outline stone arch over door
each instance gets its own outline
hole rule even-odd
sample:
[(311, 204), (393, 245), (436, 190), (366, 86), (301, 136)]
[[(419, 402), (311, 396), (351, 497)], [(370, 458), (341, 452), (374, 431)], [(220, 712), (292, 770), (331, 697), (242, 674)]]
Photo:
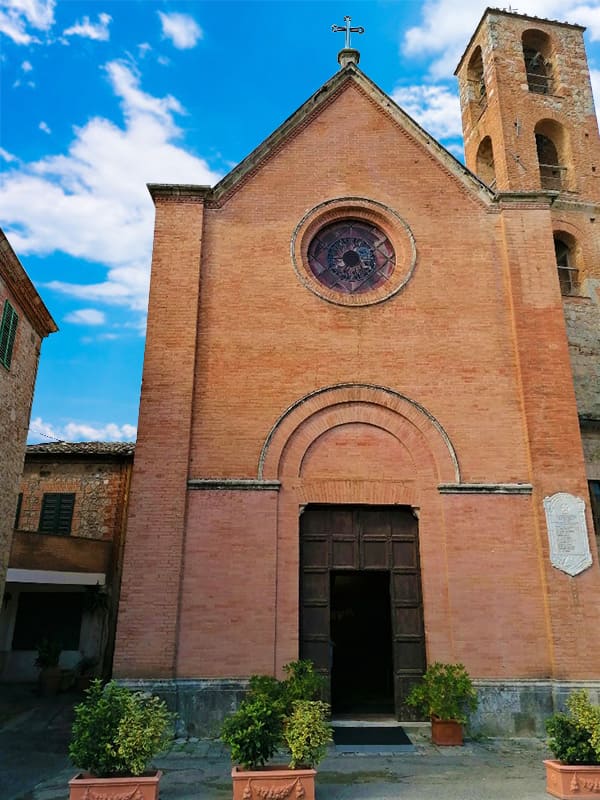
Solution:
[(298, 657), (300, 571), (299, 518), (308, 504), (411, 508), (419, 519), (420, 559), (427, 649), (433, 646), (434, 652), (447, 652), (451, 635), (448, 601), (445, 533), (441, 499), (437, 488), (439, 483), (460, 483), (459, 461), (449, 437), (437, 419), (416, 401), (385, 387), (356, 384), (344, 384), (321, 389), (298, 400), (280, 416), (264, 443), (259, 462), (259, 479), (279, 481), (277, 536), (277, 593), (275, 669), (279, 670), (287, 662)]

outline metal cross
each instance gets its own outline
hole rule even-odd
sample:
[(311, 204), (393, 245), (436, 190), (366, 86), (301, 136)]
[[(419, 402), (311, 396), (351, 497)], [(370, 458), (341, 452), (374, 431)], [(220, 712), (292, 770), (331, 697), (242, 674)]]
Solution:
[(350, 27), (351, 20), (351, 16), (345, 16), (344, 20), (346, 24), (344, 26), (332, 25), (331, 29), (333, 33), (334, 32), (345, 32), (345, 49), (351, 49), (350, 34), (353, 33), (363, 34), (365, 31), (364, 27), (360, 26), (356, 27)]

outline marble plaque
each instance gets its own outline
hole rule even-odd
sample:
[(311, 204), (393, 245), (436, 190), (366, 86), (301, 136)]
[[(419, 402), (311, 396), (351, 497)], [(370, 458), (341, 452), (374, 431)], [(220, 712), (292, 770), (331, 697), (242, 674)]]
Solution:
[(550, 559), (553, 566), (570, 575), (575, 576), (593, 564), (589, 545), (585, 513), (585, 504), (584, 500), (568, 493), (560, 492), (544, 499), (544, 504), (550, 548)]

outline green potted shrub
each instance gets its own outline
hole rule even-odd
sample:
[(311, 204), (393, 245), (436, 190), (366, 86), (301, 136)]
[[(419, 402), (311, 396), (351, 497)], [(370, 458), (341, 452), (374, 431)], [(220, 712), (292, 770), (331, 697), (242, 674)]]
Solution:
[(98, 665), (98, 658), (82, 654), (80, 659), (74, 667), (75, 680), (77, 689), (81, 691), (88, 689), (94, 676), (94, 672)]
[(313, 700), (294, 700), (292, 704), (292, 711), (284, 718), (283, 737), (286, 745), (290, 752), (291, 757), (289, 765), (292, 769), (303, 768), (315, 768), (326, 755), (328, 745), (332, 742), (332, 728), (326, 721), (329, 714), (329, 705), (321, 701)]
[(45, 638), (38, 644), (35, 664), (40, 670), (38, 681), (41, 696), (54, 696), (58, 693), (61, 682), (61, 670), (59, 664), (62, 647), (61, 643), (53, 639)]
[[(269, 676), (253, 676), (250, 680), (248, 693), (238, 709), (224, 721), (220, 738), (230, 747), (232, 762), (233, 800), (244, 800), (256, 793), (261, 797), (289, 796), (292, 791), (304, 800), (314, 800), (316, 767), (325, 755), (328, 743), (332, 740), (331, 729), (326, 720), (330, 707), (316, 698), (322, 694), (323, 680), (315, 671), (310, 661), (296, 661), (285, 666), (286, 679), (281, 681)], [(281, 747), (287, 747), (290, 753), (287, 766), (281, 767), (269, 764)]]
[(556, 713), (546, 721), (546, 729), (549, 735), (548, 745), (556, 759), (545, 759), (547, 793), (559, 798), (569, 798), (576, 796), (582, 800), (597, 798), (600, 791), (600, 707), (592, 704), (586, 691), (582, 689), (571, 693), (566, 702), (568, 713)]
[(431, 718), (433, 743), (444, 746), (463, 745), (463, 724), (467, 722), (469, 712), (476, 710), (478, 702), (476, 690), (463, 664), (450, 664), (435, 662), (429, 666), (420, 683), (414, 686), (406, 699), (407, 704), (415, 707)]
[(113, 796), (125, 797), (129, 792), (135, 792), (136, 800), (156, 800), (161, 771), (147, 769), (151, 759), (168, 745), (174, 716), (168, 711), (164, 701), (145, 693), (133, 691), (112, 681), (104, 686), (100, 679), (94, 679), (86, 693), (86, 699), (76, 707), (69, 753), (72, 762), (83, 771), (69, 781), (70, 800), (83, 800), (94, 794), (108, 800)]

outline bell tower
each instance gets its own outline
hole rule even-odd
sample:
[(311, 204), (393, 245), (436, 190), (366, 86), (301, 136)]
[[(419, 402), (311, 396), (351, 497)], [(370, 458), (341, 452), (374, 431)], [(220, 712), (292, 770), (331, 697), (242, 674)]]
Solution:
[(459, 83), (466, 166), (496, 192), (500, 206), (505, 201), (527, 206), (545, 198), (550, 201), (548, 217), (537, 222), (548, 227), (548, 247), (554, 247), (556, 275), (540, 271), (539, 263), (525, 262), (524, 268), (532, 271), (537, 282), (556, 280), (561, 293), (588, 478), (597, 484), (600, 478), (600, 138), (581, 26), (487, 8), (455, 71)]
[[(487, 8), (462, 57), (455, 73), (459, 83), (466, 166), (498, 193), (546, 193), (551, 201), (551, 215), (559, 285), (563, 297), (586, 298), (594, 303), (597, 315), (592, 322), (591, 312), (565, 307), (570, 341), (579, 340), (572, 352), (591, 349), (576, 334), (573, 325), (592, 324), (591, 335), (600, 324), (600, 138), (581, 26)], [(600, 414), (599, 397), (592, 403)], [(589, 375), (586, 383), (595, 383)]]
[(489, 185), (499, 191), (559, 191), (561, 196), (596, 202), (600, 199), (600, 143), (583, 37), (584, 27), (566, 23), (551, 21), (487, 8), (457, 68), (467, 166)]

